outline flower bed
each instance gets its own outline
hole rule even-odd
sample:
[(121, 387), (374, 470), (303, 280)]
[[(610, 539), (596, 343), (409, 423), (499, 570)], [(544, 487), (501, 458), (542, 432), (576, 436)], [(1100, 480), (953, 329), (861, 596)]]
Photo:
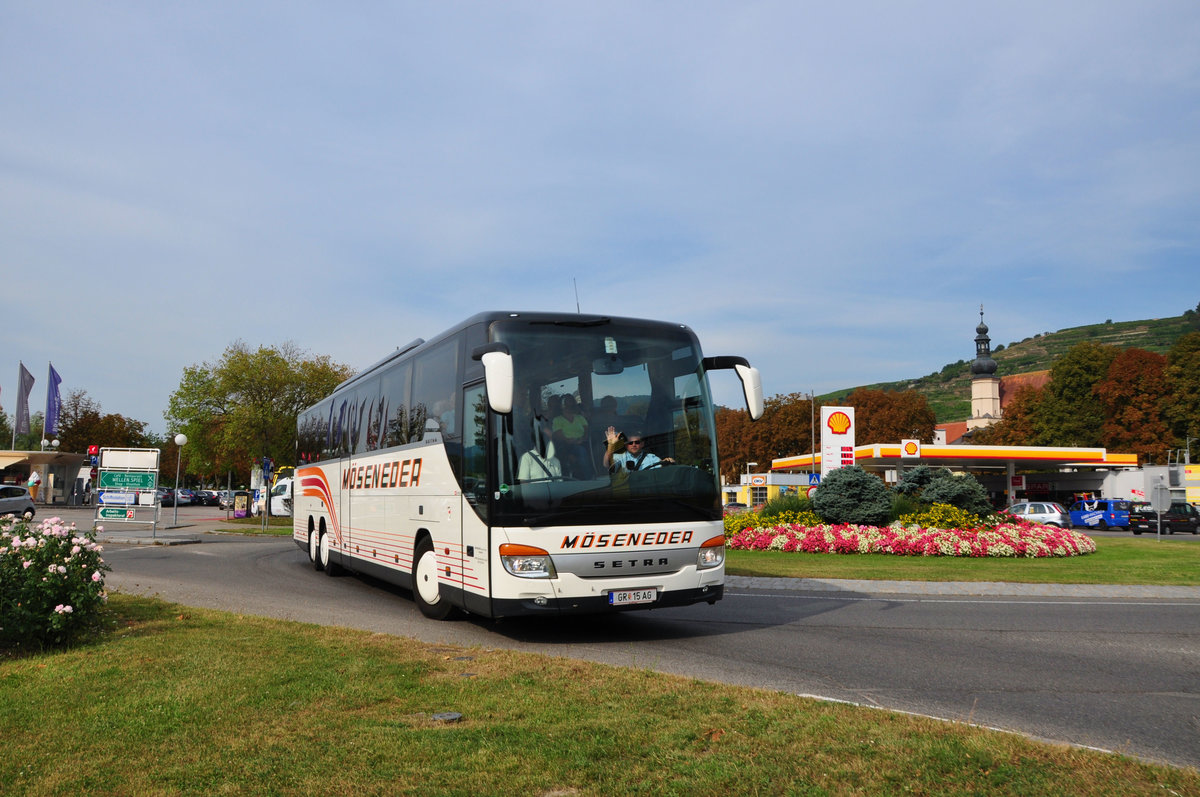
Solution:
[(1075, 556), (1096, 552), (1093, 539), (1074, 531), (1020, 521), (969, 529), (938, 529), (897, 523), (886, 527), (823, 524), (810, 526), (794, 524), (744, 529), (730, 536), (726, 544), (732, 550), (774, 550), (786, 552), (855, 554), (870, 553), (912, 556), (945, 556), (1030, 558)]

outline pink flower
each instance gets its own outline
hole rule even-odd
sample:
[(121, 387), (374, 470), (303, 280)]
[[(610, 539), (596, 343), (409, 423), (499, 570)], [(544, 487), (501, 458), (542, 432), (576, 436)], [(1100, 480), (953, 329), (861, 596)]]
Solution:
[(92, 574), (91, 579), (93, 582), (97, 582), (101, 581), (102, 577), (99, 571), (97, 571)]

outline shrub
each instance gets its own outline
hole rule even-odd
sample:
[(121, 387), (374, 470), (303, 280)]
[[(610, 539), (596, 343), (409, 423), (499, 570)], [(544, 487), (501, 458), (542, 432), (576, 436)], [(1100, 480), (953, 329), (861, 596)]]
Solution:
[(938, 503), (928, 509), (905, 515), (899, 518), (899, 523), (906, 527), (915, 526), (927, 529), (973, 529), (981, 526), (981, 521), (979, 517), (956, 507), (946, 504)]
[(889, 520), (894, 521), (904, 516), (914, 514), (922, 510), (923, 506), (918, 500), (902, 493), (897, 492), (892, 494), (892, 505)]
[(101, 548), (95, 541), (94, 532), (78, 532), (73, 524), (64, 525), (60, 518), (49, 518), (35, 525), (7, 516), (0, 520), (0, 650), (32, 650), (69, 643), (99, 627), (101, 607), (107, 598), (104, 588), (104, 575), (110, 569), (100, 556)]
[(727, 537), (735, 534), (745, 528), (753, 528), (761, 525), (761, 520), (758, 512), (747, 511), (727, 514), (724, 517), (724, 525), (725, 533)]
[(918, 500), (926, 506), (938, 503), (948, 504), (980, 517), (986, 516), (993, 511), (985, 490), (971, 474), (956, 475), (946, 468), (937, 468), (921, 465), (905, 471), (896, 487), (896, 493)]
[(812, 511), (812, 502), (806, 495), (791, 494), (776, 496), (767, 502), (759, 512), (763, 519), (773, 519), (785, 513), (803, 513)]
[(919, 498), (923, 490), (936, 478), (943, 474), (950, 475), (949, 471), (944, 468), (934, 468), (927, 465), (920, 465), (903, 471), (895, 489), (898, 494), (914, 498)]
[(825, 522), (836, 524), (846, 523), (866, 525), (878, 525), (888, 522), (892, 504), (890, 491), (879, 478), (868, 473), (859, 466), (849, 466), (837, 469), (824, 476), (812, 499), (813, 508)]
[(981, 517), (986, 516), (994, 511), (983, 486), (971, 474), (954, 475), (947, 472), (937, 476), (921, 493), (921, 500), (929, 504), (949, 504), (973, 515)]

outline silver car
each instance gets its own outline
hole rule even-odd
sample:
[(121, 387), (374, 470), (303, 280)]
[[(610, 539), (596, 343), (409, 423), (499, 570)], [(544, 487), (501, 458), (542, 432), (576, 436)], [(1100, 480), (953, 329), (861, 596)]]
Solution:
[(32, 520), (36, 512), (33, 500), (29, 491), (25, 486), (3, 485), (0, 489), (0, 516), (7, 515), (15, 515), (26, 520)]
[(1069, 513), (1059, 504), (1052, 502), (1022, 502), (1012, 506), (1006, 511), (1010, 514), (1031, 522), (1063, 528), (1071, 528)]

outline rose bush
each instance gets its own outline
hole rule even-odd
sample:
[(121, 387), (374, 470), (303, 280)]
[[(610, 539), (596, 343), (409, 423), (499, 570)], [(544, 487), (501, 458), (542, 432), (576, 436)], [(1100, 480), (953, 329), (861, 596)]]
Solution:
[(110, 569), (100, 555), (102, 548), (95, 542), (95, 532), (82, 532), (54, 516), (36, 524), (6, 516), (0, 519), (0, 649), (36, 649), (47, 646), (65, 644), (99, 627), (100, 610), (107, 598), (103, 577)]
[(854, 554), (870, 553), (917, 556), (1017, 557), (1028, 558), (1075, 556), (1094, 552), (1097, 548), (1091, 538), (1070, 530), (1004, 518), (995, 525), (946, 529), (896, 523), (885, 527), (823, 524), (811, 526), (792, 524), (743, 529), (729, 537), (727, 545), (732, 550), (776, 550), (786, 552)]

